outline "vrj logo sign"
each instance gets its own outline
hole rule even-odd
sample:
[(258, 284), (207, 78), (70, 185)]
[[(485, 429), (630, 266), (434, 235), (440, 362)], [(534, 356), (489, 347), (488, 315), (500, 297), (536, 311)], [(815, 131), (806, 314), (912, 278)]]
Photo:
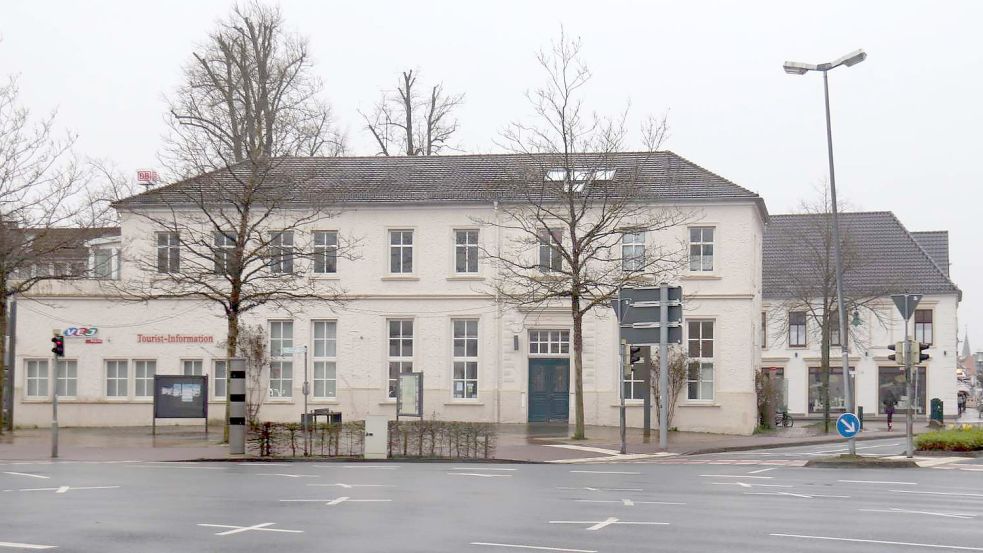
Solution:
[(92, 337), (98, 334), (98, 327), (69, 327), (63, 330), (63, 335), (67, 337)]

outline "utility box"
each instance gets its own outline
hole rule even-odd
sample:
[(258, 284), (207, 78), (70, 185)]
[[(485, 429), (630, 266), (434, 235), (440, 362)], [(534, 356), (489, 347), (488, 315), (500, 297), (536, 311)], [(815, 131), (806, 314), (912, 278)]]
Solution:
[(943, 423), (943, 401), (939, 398), (932, 398), (930, 402), (930, 419), (940, 425)]
[(384, 415), (368, 415), (365, 419), (364, 453), (363, 457), (368, 460), (370, 459), (375, 460), (388, 458), (388, 430), (389, 418)]

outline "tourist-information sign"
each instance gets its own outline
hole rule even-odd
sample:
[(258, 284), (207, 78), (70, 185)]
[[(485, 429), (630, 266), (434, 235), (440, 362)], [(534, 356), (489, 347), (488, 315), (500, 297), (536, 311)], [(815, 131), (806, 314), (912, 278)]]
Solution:
[(845, 438), (852, 438), (860, 431), (860, 421), (856, 414), (847, 412), (840, 415), (836, 422), (836, 427), (839, 434)]

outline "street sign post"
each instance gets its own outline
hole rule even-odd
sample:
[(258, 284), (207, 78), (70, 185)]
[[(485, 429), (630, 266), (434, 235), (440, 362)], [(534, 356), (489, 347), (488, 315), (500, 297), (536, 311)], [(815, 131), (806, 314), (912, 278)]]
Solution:
[(913, 439), (913, 401), (912, 378), (912, 359), (913, 355), (910, 350), (909, 327), (908, 323), (923, 296), (919, 294), (909, 294), (895, 294), (891, 296), (904, 321), (905, 334), (904, 345), (904, 363), (906, 386), (906, 393), (908, 400), (908, 405), (906, 411), (906, 456), (912, 459), (914, 450)]
[(836, 422), (836, 428), (840, 435), (848, 439), (853, 438), (860, 430), (860, 420), (854, 413), (848, 412), (840, 415)]

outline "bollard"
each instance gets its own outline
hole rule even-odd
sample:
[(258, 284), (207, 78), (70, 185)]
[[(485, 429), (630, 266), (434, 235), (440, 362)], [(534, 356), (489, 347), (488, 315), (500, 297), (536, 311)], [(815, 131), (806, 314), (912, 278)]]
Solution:
[(229, 398), (230, 404), (229, 427), (229, 454), (245, 454), (246, 420), (246, 380), (245, 359), (229, 359)]

